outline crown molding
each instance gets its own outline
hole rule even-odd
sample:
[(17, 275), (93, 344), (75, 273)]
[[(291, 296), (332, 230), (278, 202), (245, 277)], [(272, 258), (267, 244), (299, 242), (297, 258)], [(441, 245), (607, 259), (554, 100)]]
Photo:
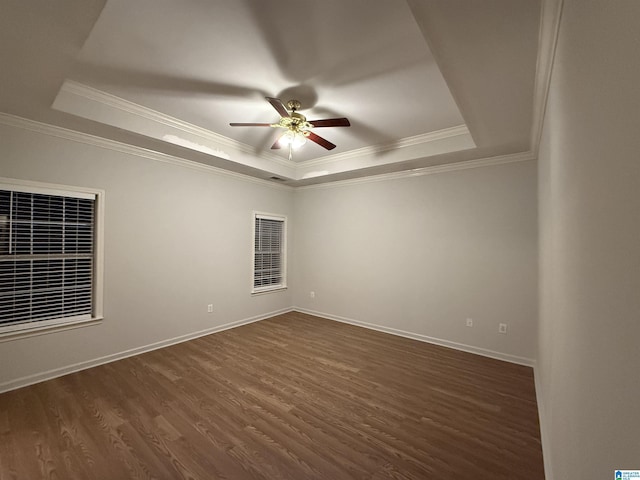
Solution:
[(419, 168), (406, 171), (396, 172), (313, 185), (295, 187), (276, 183), (212, 166), (112, 140), (73, 130), (36, 121), (13, 115), (0, 112), (0, 124), (31, 131), (42, 134), (144, 158), (232, 178), (273, 188), (288, 190), (329, 188), (397, 179), (443, 173), (460, 170), (535, 160), (537, 155), (531, 151), (446, 164)]
[(319, 184), (296, 187), (296, 190), (307, 190), (339, 187), (384, 181), (444, 173), (462, 170), (500, 165), (521, 162), (536, 160), (536, 154), (531, 151), (527, 151), (518, 153), (484, 158), (439, 165), (424, 167), (405, 171), (382, 174), (359, 178), (338, 181)]
[(465, 135), (471, 135), (466, 125), (459, 125), (452, 127), (405, 138), (395, 141), (378, 145), (364, 147), (337, 154), (329, 155), (316, 159), (307, 161), (299, 162), (298, 166), (305, 167), (322, 166), (328, 164), (342, 161), (353, 158), (371, 156), (384, 152), (427, 143), (458, 136)]
[(146, 119), (205, 139), (214, 143), (240, 151), (247, 154), (291, 168), (295, 168), (297, 164), (273, 154), (265, 153), (257, 155), (252, 147), (209, 130), (171, 116), (126, 100), (122, 98), (71, 80), (65, 80), (60, 91), (84, 98)]
[(175, 165), (203, 172), (210, 173), (264, 186), (284, 190), (292, 190), (293, 187), (257, 178), (247, 175), (212, 166), (135, 146), (85, 133), (72, 130), (5, 113), (0, 112), (0, 124), (30, 131), (45, 135), (51, 136), (126, 154), (146, 158), (152, 160)]
[(280, 184), (239, 173), (162, 153), (85, 133), (72, 130), (5, 113), (0, 112), (0, 124), (97, 147), (139, 157), (227, 177), (242, 181), (282, 190), (315, 189), (329, 188), (368, 183), (443, 173), (461, 170), (536, 160), (537, 154), (531, 151), (446, 164), (418, 168), (410, 170), (305, 186), (292, 186)]
[(548, 96), (555, 57), (564, 0), (542, 0), (541, 4), (540, 23), (538, 42), (538, 52), (534, 93), (533, 113), (531, 135), (531, 149), (537, 156), (543, 128)]
[(296, 162), (266, 152), (259, 155), (249, 146), (203, 128), (105, 92), (71, 80), (65, 80), (60, 92), (103, 105), (109, 108), (142, 118), (153, 123), (166, 126), (198, 137), (217, 145), (233, 149), (262, 160), (269, 161), (294, 170), (301, 168), (320, 166), (331, 164), (351, 159), (362, 158), (393, 150), (397, 150), (408, 147), (422, 145), (453, 137), (466, 135), (471, 138), (468, 128), (464, 125), (460, 125), (401, 139), (381, 145), (369, 146), (337, 154), (325, 156), (306, 161)]

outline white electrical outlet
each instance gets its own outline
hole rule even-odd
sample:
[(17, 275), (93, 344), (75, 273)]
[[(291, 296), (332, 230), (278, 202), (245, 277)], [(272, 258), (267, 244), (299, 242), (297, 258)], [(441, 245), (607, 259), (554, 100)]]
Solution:
[(499, 326), (498, 332), (501, 334), (507, 334), (507, 324), (503, 323), (500, 323)]
[(309, 295), (310, 295), (310, 298), (315, 298), (315, 292), (313, 291), (311, 291)]
[(213, 311), (213, 304), (208, 304), (207, 307), (207, 311), (208, 313), (212, 313)]
[(466, 321), (466, 326), (469, 327), (473, 327), (473, 319), (471, 318), (467, 318)]

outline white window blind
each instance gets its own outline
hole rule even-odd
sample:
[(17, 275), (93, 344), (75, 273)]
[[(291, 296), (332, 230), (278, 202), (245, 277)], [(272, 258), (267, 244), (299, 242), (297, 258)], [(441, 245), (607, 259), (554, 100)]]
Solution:
[(285, 279), (285, 244), (285, 218), (269, 215), (255, 214), (254, 237), (254, 269), (253, 286), (254, 292), (264, 291), (278, 288), (282, 288), (286, 286)]
[(2, 187), (0, 191), (0, 332), (65, 321), (92, 319), (93, 297), (95, 230), (95, 195), (79, 193), (66, 195), (61, 192), (50, 194), (18, 188), (14, 190)]

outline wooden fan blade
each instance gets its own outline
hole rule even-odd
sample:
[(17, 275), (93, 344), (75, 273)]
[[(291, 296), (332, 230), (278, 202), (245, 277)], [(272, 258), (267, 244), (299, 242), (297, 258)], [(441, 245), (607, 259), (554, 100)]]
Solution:
[(344, 118), (334, 118), (330, 119), (314, 120), (308, 122), (315, 127), (349, 127), (350, 123), (348, 119), (343, 117)]
[(323, 138), (312, 132), (309, 132), (308, 139), (314, 142), (328, 150), (333, 150), (336, 146), (336, 145)]
[(239, 126), (244, 126), (263, 127), (268, 127), (272, 125), (268, 123), (230, 123), (230, 126), (236, 127)]
[(280, 99), (271, 97), (265, 97), (267, 101), (271, 104), (281, 117), (290, 117), (290, 115), (282, 101)]

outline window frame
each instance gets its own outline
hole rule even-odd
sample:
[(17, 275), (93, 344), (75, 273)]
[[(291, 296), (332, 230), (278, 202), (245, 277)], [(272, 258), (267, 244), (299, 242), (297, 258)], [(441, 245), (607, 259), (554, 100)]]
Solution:
[(0, 189), (28, 193), (60, 196), (84, 198), (91, 196), (95, 197), (94, 218), (93, 247), (92, 309), (90, 318), (81, 318), (75, 317), (57, 318), (13, 325), (0, 326), (0, 342), (23, 337), (70, 329), (96, 323), (103, 320), (104, 292), (104, 200), (105, 194), (104, 190), (8, 178), (0, 176)]
[[(287, 289), (287, 216), (283, 215), (257, 211), (252, 211), (252, 231), (251, 266), (251, 295), (257, 295), (267, 293), (275, 292)], [(256, 220), (261, 219), (280, 221), (283, 223), (282, 228), (282, 234), (280, 254), (281, 262), (280, 268), (281, 278), (281, 282), (276, 285), (271, 285), (259, 287), (255, 287), (256, 259), (256, 251), (255, 247), (256, 241)]]

